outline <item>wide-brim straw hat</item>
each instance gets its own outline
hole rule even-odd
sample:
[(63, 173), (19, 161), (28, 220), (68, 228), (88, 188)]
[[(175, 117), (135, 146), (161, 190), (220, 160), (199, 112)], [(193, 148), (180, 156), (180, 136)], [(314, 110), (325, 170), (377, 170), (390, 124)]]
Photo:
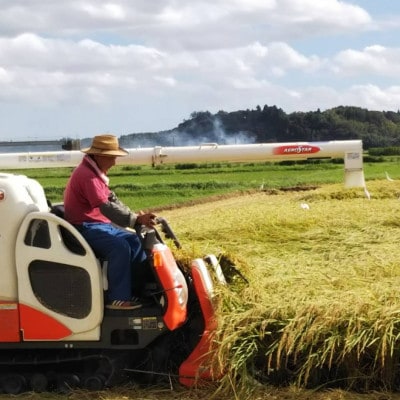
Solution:
[(96, 155), (111, 156), (124, 156), (129, 154), (129, 152), (119, 146), (118, 138), (113, 135), (103, 134), (105, 135), (98, 135), (93, 138), (92, 142), (91, 147), (81, 150), (83, 153)]

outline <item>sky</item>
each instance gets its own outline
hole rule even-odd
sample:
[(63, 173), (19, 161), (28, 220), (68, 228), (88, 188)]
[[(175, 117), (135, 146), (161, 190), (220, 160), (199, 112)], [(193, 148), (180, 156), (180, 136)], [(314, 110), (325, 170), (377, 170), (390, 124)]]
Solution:
[(0, 0), (0, 140), (42, 140), (65, 138), (85, 138), (104, 133), (112, 133), (118, 136), (132, 133), (153, 132), (172, 129), (196, 112), (236, 111), (274, 105), (286, 112), (324, 110), (341, 105), (354, 106), (381, 111), (399, 111), (400, 104), (400, 2), (396, 0), (170, 0)]

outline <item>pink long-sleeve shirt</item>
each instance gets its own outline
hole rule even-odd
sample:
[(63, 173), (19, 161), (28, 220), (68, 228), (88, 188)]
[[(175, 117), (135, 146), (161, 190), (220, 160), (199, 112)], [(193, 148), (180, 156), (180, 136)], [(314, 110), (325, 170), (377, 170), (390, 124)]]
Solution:
[(64, 197), (65, 219), (75, 225), (79, 225), (85, 222), (99, 222), (110, 223), (111, 221), (100, 212), (99, 206), (107, 201), (111, 192), (108, 186), (87, 158), (89, 156), (85, 156), (82, 161), (73, 172), (68, 182), (64, 192)]

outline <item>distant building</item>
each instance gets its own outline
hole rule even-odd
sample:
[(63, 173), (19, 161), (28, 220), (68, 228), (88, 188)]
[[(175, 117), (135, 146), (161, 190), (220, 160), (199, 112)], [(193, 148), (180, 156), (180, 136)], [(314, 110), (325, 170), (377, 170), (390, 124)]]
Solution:
[(80, 140), (78, 139), (64, 139), (66, 138), (58, 140), (39, 140), (17, 141), (0, 141), (0, 153), (8, 153), (31, 152), (43, 152), (52, 151), (75, 150), (79, 150), (81, 145)]

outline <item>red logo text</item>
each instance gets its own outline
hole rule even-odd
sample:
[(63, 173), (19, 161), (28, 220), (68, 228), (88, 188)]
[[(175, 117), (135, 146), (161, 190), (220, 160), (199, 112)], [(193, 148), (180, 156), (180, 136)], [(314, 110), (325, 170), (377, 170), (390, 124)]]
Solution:
[(280, 146), (273, 149), (273, 154), (276, 155), (290, 155), (294, 154), (296, 155), (311, 154), (316, 153), (320, 151), (320, 148), (316, 146), (310, 145), (282, 145), (284, 146)]

